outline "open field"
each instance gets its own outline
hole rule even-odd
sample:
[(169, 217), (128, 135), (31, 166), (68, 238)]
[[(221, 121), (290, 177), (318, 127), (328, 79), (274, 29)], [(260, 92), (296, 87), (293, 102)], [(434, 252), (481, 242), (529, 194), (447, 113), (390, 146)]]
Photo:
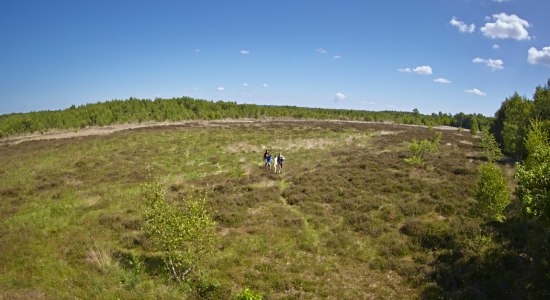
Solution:
[[(427, 158), (424, 167), (413, 167), (403, 161), (411, 155), (407, 144), (413, 139), (431, 138), (438, 129), (384, 124), (314, 121), (249, 121), (243, 122), (182, 123), (178, 125), (129, 129), (107, 134), (1, 144), (0, 150), (0, 299), (46, 299), (69, 298), (173, 299), (190, 298), (229, 299), (245, 286), (262, 293), (266, 299), (344, 299), (462, 297), (470, 298), (501, 297), (509, 298), (546, 295), (545, 279), (537, 275), (549, 268), (537, 259), (545, 256), (549, 245), (548, 233), (534, 224), (523, 225), (515, 217), (503, 224), (485, 224), (469, 214), (480, 156), (475, 147), (476, 140), (470, 133), (444, 130), (438, 154)], [(148, 242), (142, 233), (140, 185), (146, 181), (150, 171), (158, 177), (169, 199), (182, 202), (187, 192), (195, 190), (206, 191), (220, 238), (216, 253), (186, 285), (179, 285), (165, 277), (158, 255), (149, 251)], [(285, 154), (285, 172), (281, 175), (268, 173), (260, 167), (264, 148)], [(514, 169), (503, 164), (506, 176), (511, 177)], [(532, 241), (546, 238), (536, 245)]]

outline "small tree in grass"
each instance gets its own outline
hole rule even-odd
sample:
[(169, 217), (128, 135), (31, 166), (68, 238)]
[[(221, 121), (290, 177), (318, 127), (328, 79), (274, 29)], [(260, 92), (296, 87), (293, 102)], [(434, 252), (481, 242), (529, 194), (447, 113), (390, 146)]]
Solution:
[(258, 292), (254, 292), (254, 291), (247, 287), (243, 288), (234, 298), (236, 300), (262, 300), (263, 298), (262, 294)]
[(146, 226), (145, 231), (152, 243), (154, 250), (162, 253), (166, 265), (173, 278), (179, 281), (184, 281), (188, 273), (203, 259), (214, 250), (214, 245), (216, 240), (215, 223), (212, 219), (206, 207), (206, 196), (196, 197), (187, 197), (183, 209), (176, 205), (165, 200), (162, 190), (158, 182), (144, 184), (142, 196), (145, 201), (143, 212)]
[(487, 221), (496, 221), (501, 222), (505, 220), (505, 217), (503, 212), (505, 208), (510, 202), (509, 192), (505, 181), (502, 176), (502, 173), (499, 167), (493, 163), (482, 163), (478, 169), (479, 175), (477, 183), (477, 187), (475, 193), (475, 198), (477, 202), (473, 209), (473, 212)]
[(415, 165), (422, 165), (426, 156), (436, 154), (438, 151), (439, 143), (442, 135), (441, 132), (436, 132), (432, 140), (426, 139), (419, 141), (415, 139), (410, 143), (409, 149), (414, 153), (413, 157), (405, 159), (406, 162)]
[(483, 153), (489, 162), (493, 162), (493, 161), (502, 159), (503, 155), (493, 134), (487, 131), (484, 131), (481, 139), (477, 146)]

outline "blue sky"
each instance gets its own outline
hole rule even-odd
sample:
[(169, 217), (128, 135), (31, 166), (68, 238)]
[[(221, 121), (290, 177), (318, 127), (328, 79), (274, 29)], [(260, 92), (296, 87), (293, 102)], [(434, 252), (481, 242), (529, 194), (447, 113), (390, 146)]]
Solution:
[(247, 103), (372, 110), (411, 110), (417, 107), (421, 112), (478, 113), (492, 116), (504, 100), (515, 92), (531, 98), (536, 86), (544, 84), (550, 77), (550, 0), (503, 0), (303, 1), (291, 0), (269, 1), (156, 1), (0, 0), (0, 114), (64, 108), (68, 106), (114, 99), (192, 96), (196, 98)]

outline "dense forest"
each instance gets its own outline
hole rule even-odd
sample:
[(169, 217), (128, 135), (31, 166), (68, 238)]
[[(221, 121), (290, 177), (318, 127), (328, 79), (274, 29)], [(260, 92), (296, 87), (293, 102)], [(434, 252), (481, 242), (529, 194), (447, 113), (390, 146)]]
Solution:
[(234, 102), (200, 100), (186, 97), (167, 99), (157, 99), (153, 100), (132, 98), (125, 100), (115, 100), (71, 107), (64, 110), (9, 114), (0, 116), (0, 138), (16, 134), (39, 132), (43, 133), (53, 129), (76, 129), (91, 126), (102, 126), (114, 124), (133, 123), (152, 121), (211, 120), (229, 118), (233, 119), (242, 118), (290, 118), (355, 120), (381, 122), (388, 121), (401, 124), (435, 125), (445, 125), (470, 129), (474, 131), (489, 127), (493, 119), (479, 114), (469, 114), (459, 113), (454, 115), (443, 113), (423, 115), (416, 108), (411, 112), (385, 111), (376, 112), (372, 111), (310, 108), (290, 106), (263, 106), (251, 104), (238, 104)]
[(498, 143), (499, 143), (503, 151), (518, 159), (524, 158), (528, 155), (525, 142), (532, 123), (536, 121), (546, 132), (550, 132), (550, 78), (545, 86), (537, 86), (532, 100), (521, 96), (516, 93), (504, 101), (499, 109), (495, 114), (495, 120), (492, 126), (492, 130)]

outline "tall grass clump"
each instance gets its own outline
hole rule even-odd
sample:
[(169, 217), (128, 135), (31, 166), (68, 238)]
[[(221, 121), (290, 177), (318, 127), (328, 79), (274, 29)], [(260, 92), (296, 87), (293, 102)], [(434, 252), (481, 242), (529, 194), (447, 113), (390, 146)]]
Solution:
[(89, 249), (86, 260), (89, 263), (93, 265), (102, 273), (106, 273), (117, 265), (117, 263), (111, 255), (111, 249), (106, 245), (95, 241), (92, 247)]

